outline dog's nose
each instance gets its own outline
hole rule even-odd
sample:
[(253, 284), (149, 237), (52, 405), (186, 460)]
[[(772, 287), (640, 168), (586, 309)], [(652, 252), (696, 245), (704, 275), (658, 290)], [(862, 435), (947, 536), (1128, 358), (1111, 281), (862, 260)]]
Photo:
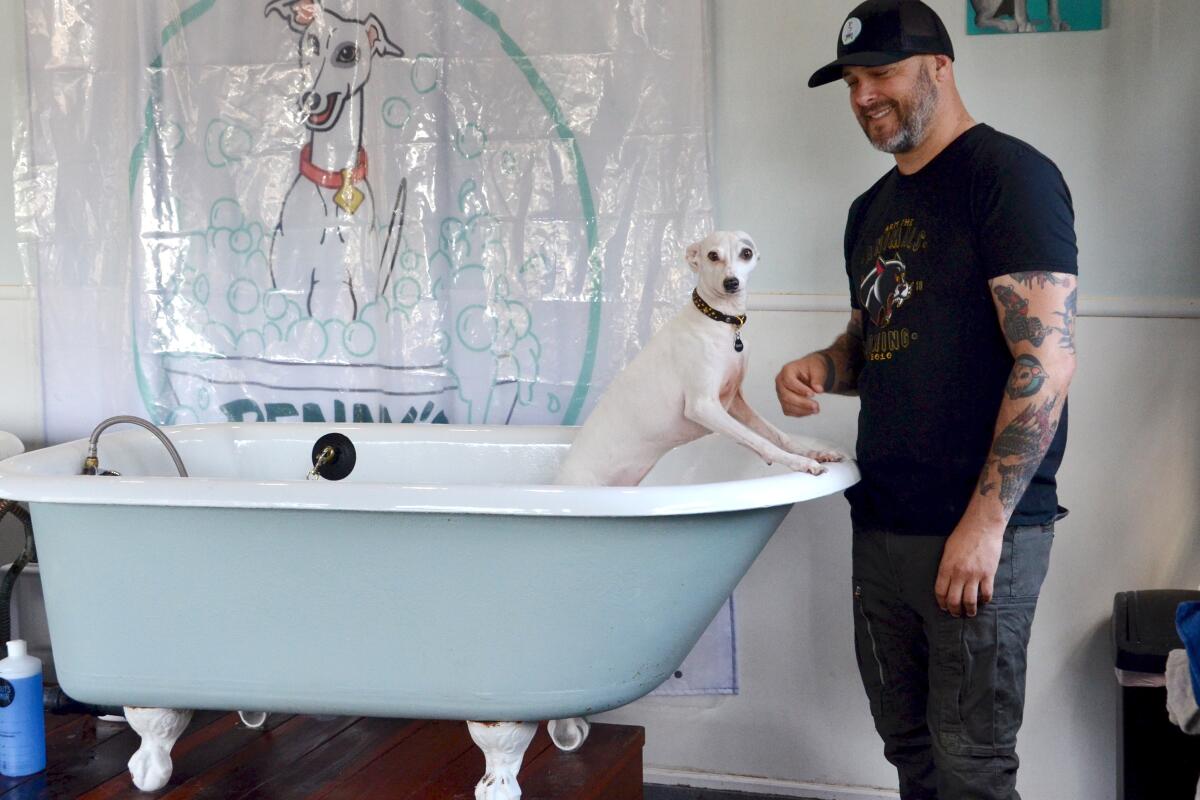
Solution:
[(300, 104), (301, 109), (307, 111), (314, 111), (321, 105), (321, 94), (312, 91), (303, 93)]
[(725, 278), (723, 285), (724, 289), (729, 293), (733, 293), (737, 291), (740, 285), (740, 281), (735, 277)]

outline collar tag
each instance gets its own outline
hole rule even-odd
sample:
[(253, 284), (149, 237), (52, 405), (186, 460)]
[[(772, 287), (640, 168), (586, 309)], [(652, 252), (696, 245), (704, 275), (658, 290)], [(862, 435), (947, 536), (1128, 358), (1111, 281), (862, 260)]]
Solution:
[(334, 202), (349, 214), (353, 215), (362, 203), (365, 196), (363, 192), (354, 185), (354, 170), (345, 168), (342, 172), (342, 185), (334, 196)]

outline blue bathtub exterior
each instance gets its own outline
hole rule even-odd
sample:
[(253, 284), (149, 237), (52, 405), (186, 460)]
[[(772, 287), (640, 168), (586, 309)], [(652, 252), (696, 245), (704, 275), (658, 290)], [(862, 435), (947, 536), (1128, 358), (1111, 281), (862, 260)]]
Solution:
[(619, 517), (489, 516), (443, 513), (142, 506), (31, 502), (58, 679), (72, 698), (102, 704), (483, 720), (539, 720), (591, 714), (627, 704), (654, 689), (677, 668), (788, 512), (791, 504), (698, 515)]

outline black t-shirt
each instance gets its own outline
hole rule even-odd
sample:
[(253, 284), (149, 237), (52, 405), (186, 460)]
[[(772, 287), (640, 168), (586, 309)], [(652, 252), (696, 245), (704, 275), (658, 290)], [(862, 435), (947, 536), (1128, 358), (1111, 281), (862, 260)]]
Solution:
[[(846, 491), (855, 524), (904, 532), (949, 535), (964, 513), (991, 447), (998, 413), (1014, 360), (1002, 333), (988, 280), (1021, 270), (1078, 273), (1072, 200), (1059, 169), (1047, 158), (1025, 143), (980, 123), (964, 133), (917, 173), (906, 176), (894, 168), (852, 204), (847, 226), (845, 252), (853, 308), (863, 309), (865, 362), (857, 385), (861, 400), (857, 452), (862, 481)], [(1016, 506), (1009, 524), (1038, 524), (1054, 520), (1057, 508), (1055, 475), (1065, 450), (1067, 411), (1065, 404), (1057, 433), (1027, 492)]]

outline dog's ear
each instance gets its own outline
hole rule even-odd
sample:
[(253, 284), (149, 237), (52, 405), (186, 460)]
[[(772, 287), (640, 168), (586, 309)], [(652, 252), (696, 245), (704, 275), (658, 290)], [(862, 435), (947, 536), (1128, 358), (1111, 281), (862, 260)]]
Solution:
[(390, 41), (381, 22), (374, 13), (370, 13), (363, 22), (369, 44), (373, 55), (399, 57), (403, 57), (404, 53), (402, 49)]
[(264, 16), (268, 16), (272, 13), (277, 13), (287, 22), (292, 31), (303, 34), (309, 26), (320, 14), (323, 10), (318, 0), (269, 0), (265, 7)]
[(686, 250), (685, 259), (691, 268), (693, 272), (698, 272), (701, 265), (700, 256), (701, 242), (695, 242), (688, 246)]

